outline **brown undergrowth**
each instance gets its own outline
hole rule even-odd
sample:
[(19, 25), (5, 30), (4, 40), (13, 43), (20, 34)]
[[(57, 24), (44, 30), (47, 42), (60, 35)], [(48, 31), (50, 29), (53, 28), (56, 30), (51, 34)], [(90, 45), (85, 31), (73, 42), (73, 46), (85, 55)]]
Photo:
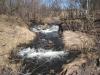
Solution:
[[(19, 18), (14, 16), (0, 15), (0, 75), (2, 74), (3, 75), (2, 72), (8, 71), (6, 72), (13, 70), (11, 71), (15, 71), (19, 68), (20, 64), (21, 63), (15, 64), (13, 64), (9, 63), (9, 58), (8, 60), (9, 54), (10, 54), (12, 50), (16, 50), (16, 47), (21, 44), (28, 44), (33, 40), (35, 40), (36, 36), (36, 34), (35, 33), (30, 31), (28, 28), (28, 26), (24, 23), (22, 19)], [(9, 75), (15, 75), (13, 74), (6, 74)], [(5, 73), (4, 75), (6, 75)]]

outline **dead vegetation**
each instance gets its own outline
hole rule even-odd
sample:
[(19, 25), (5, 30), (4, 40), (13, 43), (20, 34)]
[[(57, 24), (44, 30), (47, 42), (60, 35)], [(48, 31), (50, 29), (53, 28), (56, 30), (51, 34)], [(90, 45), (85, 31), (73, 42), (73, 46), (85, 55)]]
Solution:
[(15, 47), (16, 48), (18, 45), (26, 43), (26, 44), (30, 43), (30, 41), (34, 40), (36, 38), (36, 34), (33, 32), (29, 31), (28, 27), (27, 26), (21, 19), (17, 17), (11, 16), (10, 17), (6, 15), (0, 15), (0, 66), (6, 66), (12, 68), (14, 70), (16, 70), (16, 65), (18, 64), (11, 64), (9, 63), (9, 59), (8, 58), (11, 51), (12, 49), (13, 51)]
[(70, 31), (66, 31), (64, 32), (63, 33), (63, 40), (65, 47), (65, 49), (72, 50), (81, 50), (85, 49), (89, 50), (93, 48), (94, 48), (96, 43), (95, 42), (95, 37), (93, 36), (88, 35), (85, 33), (80, 32), (76, 31), (77, 32)]
[(46, 17), (48, 18), (44, 18), (43, 22), (44, 24), (48, 24), (52, 25), (52, 24), (56, 25), (61, 24), (61, 21), (59, 17)]
[(96, 61), (94, 64), (94, 61), (88, 61), (88, 60), (84, 58), (79, 58), (81, 59), (77, 59), (70, 63), (63, 66), (64, 70), (59, 74), (62, 75), (99, 75), (100, 73), (100, 68), (95, 65)]
[[(7, 14), (5, 15), (0, 15), (0, 75), (7, 75), (5, 74), (12, 75), (18, 75), (16, 72), (17, 69), (17, 73), (20, 65), (20, 63), (16, 64), (12, 64), (8, 62), (10, 60), (8, 59), (10, 51), (12, 50), (16, 50), (15, 48), (19, 45), (24, 45), (29, 43), (30, 41), (35, 39), (36, 38), (36, 34), (28, 30), (28, 27), (24, 22), (28, 23), (30, 20), (35, 20), (39, 22), (41, 21), (45, 24), (57, 24), (61, 23), (61, 20), (59, 19), (63, 19), (63, 23), (65, 23), (64, 28), (68, 27), (66, 29), (71, 31), (67, 31), (63, 32), (63, 41), (65, 45), (65, 49), (70, 50), (80, 50), (78, 51), (89, 50), (94, 49), (95, 45), (97, 45), (95, 39), (99, 41), (97, 42), (100, 42), (96, 37), (95, 35), (99, 35), (95, 32), (97, 31), (99, 34), (99, 29), (97, 26), (96, 30), (93, 24), (94, 20), (91, 20), (91, 18), (89, 14), (93, 12), (96, 12), (96, 14), (100, 14), (93, 10), (100, 9), (99, 3), (100, 5), (100, 0), (94, 1), (96, 0), (91, 0), (91, 2), (90, 3), (86, 3), (86, 0), (68, 0), (69, 2), (69, 6), (68, 7), (64, 6), (62, 11), (62, 7), (59, 5), (65, 3), (67, 0), (65, 0), (65, 2), (62, 1), (64, 0), (49, 0), (52, 2), (51, 4), (47, 3), (46, 5), (42, 3), (41, 4), (41, 0), (30, 0), (30, 2), (27, 1), (29, 0), (0, 0), (0, 14)], [(92, 65), (81, 68), (79, 67), (85, 64), (83, 63), (87, 63), (87, 60), (83, 59), (78, 59), (80, 60), (76, 60), (68, 64), (67, 66), (65, 65), (63, 72), (62, 71), (61, 75), (74, 75), (78, 72), (79, 73), (75, 75), (83, 75), (82, 74), (83, 72), (84, 71), (85, 74), (83, 74), (84, 75), (93, 75), (100, 75), (100, 69), (97, 69), (97, 66), (93, 67), (95, 66), (92, 67)], [(93, 55), (95, 58), (95, 55), (97, 54), (91, 55), (93, 54), (87, 54), (90, 60), (91, 59)], [(98, 55), (100, 56), (100, 52), (98, 50)], [(79, 2), (80, 6), (76, 6)], [(95, 16), (95, 17), (99, 18), (99, 16)], [(95, 72), (94, 73), (90, 73), (91, 70), (91, 72)], [(77, 7), (80, 7), (78, 10)], [(14, 72), (15, 73), (10, 73), (10, 72)], [(14, 1), (16, 2), (14, 5)], [(18, 17), (14, 17), (16, 16), (20, 16)], [(92, 36), (89, 34), (93, 34)], [(81, 70), (82, 72), (81, 74), (80, 72)], [(14, 15), (14, 16), (10, 16), (12, 15)], [(22, 18), (20, 19), (19, 17), (20, 17)], [(85, 69), (86, 69), (85, 72), (84, 69)], [(89, 18), (88, 20), (86, 19)], [(85, 22), (83, 21), (86, 20)], [(84, 32), (79, 32), (82, 31)], [(98, 58), (100, 58), (100, 57), (97, 57)], [(94, 15), (94, 13), (92, 14)], [(9, 16), (7, 16), (8, 14)], [(85, 31), (86, 29), (86, 33)], [(49, 17), (50, 16), (52, 17)], [(56, 16), (58, 17), (55, 17)], [(99, 27), (99, 24), (98, 25)]]

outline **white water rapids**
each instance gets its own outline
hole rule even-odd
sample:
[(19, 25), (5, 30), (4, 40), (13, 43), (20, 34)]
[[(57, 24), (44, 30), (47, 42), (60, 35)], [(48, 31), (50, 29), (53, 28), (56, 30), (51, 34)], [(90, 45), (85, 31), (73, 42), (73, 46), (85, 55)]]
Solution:
[(63, 51), (59, 51), (45, 50), (41, 48), (39, 49), (31, 48), (33, 49), (29, 48), (25, 48), (27, 49), (23, 49), (17, 54), (22, 57), (30, 58), (34, 59), (35, 58), (39, 59), (46, 58), (49, 60), (56, 58), (60, 59), (64, 56), (68, 55), (68, 52)]
[[(21, 51), (17, 54), (20, 56), (26, 58), (30, 58), (34, 59), (35, 58), (39, 59), (46, 58), (50, 60), (50, 59), (59, 58), (59, 59), (66, 55), (68, 55), (68, 52), (63, 51), (65, 50), (61, 51), (53, 51), (53, 49), (46, 50), (42, 48), (38, 48), (38, 49), (33, 48), (31, 49), (30, 47), (25, 49), (19, 50)], [(51, 38), (59, 37), (58, 33), (59, 27), (60, 26), (54, 25), (53, 25), (48, 28), (43, 29), (43, 26), (37, 26), (33, 28), (32, 27), (32, 31), (39, 33), (41, 33), (47, 37), (50, 37), (48, 38), (53, 37)]]
[[(33, 48), (31, 49), (30, 47), (25, 49), (19, 50), (21, 51), (17, 54), (20, 56), (26, 58), (24, 57), (29, 58), (33, 58), (31, 59), (35, 58), (39, 59), (46, 58), (51, 59), (55, 58), (59, 58), (63, 56), (68, 54), (68, 52), (62, 51), (53, 51), (52, 49), (48, 50), (46, 50), (42, 48), (37, 49)], [(42, 26), (39, 26), (32, 28), (32, 31), (36, 32), (40, 33), (39, 32), (47, 36), (47, 38), (51, 37), (54, 38), (60, 36), (58, 34), (59, 26), (55, 25), (53, 25), (48, 28), (43, 29)]]
[(45, 35), (50, 38), (51, 37), (58, 37), (59, 35), (58, 34), (59, 26), (55, 25), (51, 25), (53, 26), (49, 26), (49, 28), (44, 28), (43, 26), (39, 26), (32, 28), (32, 31), (37, 32), (39, 32)]
[[(69, 54), (70, 56), (69, 52), (64, 51), (63, 48), (61, 41), (61, 39), (59, 37), (59, 32), (58, 34), (59, 28), (59, 26), (55, 25), (50, 26), (45, 28), (46, 27), (39, 25), (37, 25), (33, 27), (32, 30), (34, 32), (38, 33), (39, 35), (38, 34), (39, 39), (33, 47), (31, 49), (30, 47), (19, 50), (20, 51), (16, 54), (20, 57), (22, 58), (20, 59), (24, 59), (23, 62), (23, 66), (25, 66), (25, 67), (22, 72), (22, 73), (27, 74), (27, 70), (29, 74), (30, 72), (30, 75), (48, 75), (50, 70), (50, 69), (54, 69), (55, 71), (56, 72), (52, 75), (56, 75), (56, 74), (61, 68), (64, 63), (66, 63), (66, 60), (69, 59)], [(47, 41), (51, 41), (53, 43), (51, 44), (55, 44), (53, 46), (49, 48), (46, 48), (44, 47), (49, 45), (49, 42)]]

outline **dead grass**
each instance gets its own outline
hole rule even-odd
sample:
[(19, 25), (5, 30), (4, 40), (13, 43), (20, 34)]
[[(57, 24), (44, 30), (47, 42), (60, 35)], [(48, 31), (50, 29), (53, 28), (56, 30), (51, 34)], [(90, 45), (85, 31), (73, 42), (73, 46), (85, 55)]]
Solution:
[(9, 55), (9, 54), (11, 51), (12, 50), (18, 46), (18, 45), (26, 43), (26, 44), (30, 43), (30, 41), (34, 40), (36, 38), (36, 34), (33, 32), (29, 31), (27, 26), (20, 18), (11, 16), (1, 15), (0, 16), (0, 65), (4, 65), (12, 67), (13, 69), (17, 66), (13, 64), (9, 64), (8, 60), (9, 61), (8, 57)]
[(61, 22), (60, 18), (58, 17), (46, 17), (48, 18), (44, 18), (43, 21), (44, 24), (60, 24)]
[(82, 58), (78, 60), (75, 60), (72, 62), (68, 64), (63, 65), (63, 67), (65, 70), (68, 69), (73, 68), (73, 66), (81, 66), (83, 64), (87, 63), (87, 60)]
[(64, 31), (63, 34), (63, 41), (66, 49), (73, 50), (79, 50), (88, 49), (86, 50), (92, 49), (95, 45), (95, 40), (94, 36), (86, 35), (88, 34), (84, 33), (76, 31), (77, 32), (69, 31)]
[(87, 59), (83, 58), (79, 58), (77, 59), (72, 62), (68, 64), (63, 65), (63, 71), (59, 74), (62, 75), (100, 75), (100, 67), (97, 67), (94, 62), (93, 64), (91, 63), (95, 61), (89, 62)]

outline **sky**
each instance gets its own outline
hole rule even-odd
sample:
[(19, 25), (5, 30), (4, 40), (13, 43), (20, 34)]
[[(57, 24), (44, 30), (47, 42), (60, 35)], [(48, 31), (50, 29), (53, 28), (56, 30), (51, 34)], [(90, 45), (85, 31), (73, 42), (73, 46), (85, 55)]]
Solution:
[[(39, 3), (44, 4), (45, 4), (45, 5), (50, 7), (51, 4), (55, 1), (59, 1), (59, 4), (62, 9), (63, 9), (69, 6), (70, 2), (69, 1), (71, 0), (40, 0), (41, 2)], [(29, 1), (29, 3), (33, 0), (22, 0), (23, 1), (27, 1), (27, 4)], [(13, 0), (11, 1), (16, 3), (16, 0)], [(77, 6), (78, 9), (79, 5), (77, 4), (74, 5)], [(8, 1), (9, 1), (10, 0), (8, 0)], [(20, 1), (20, 0), (19, 0), (19, 1)]]
[[(60, 1), (59, 5), (60, 4), (62, 8), (67, 7), (68, 7), (68, 1), (66, 0), (58, 0)], [(54, 0), (43, 0), (43, 4), (46, 4), (47, 6), (51, 4), (52, 4), (53, 1), (56, 1)]]
[[(57, 0), (61, 2), (58, 3), (61, 5), (61, 8), (68, 7), (70, 3), (69, 1), (71, 0)], [(42, 0), (42, 3), (47, 5), (47, 6), (51, 4), (52, 4), (53, 1), (56, 1), (54, 0)], [(78, 9), (79, 5), (79, 4), (75, 4), (75, 5)]]

